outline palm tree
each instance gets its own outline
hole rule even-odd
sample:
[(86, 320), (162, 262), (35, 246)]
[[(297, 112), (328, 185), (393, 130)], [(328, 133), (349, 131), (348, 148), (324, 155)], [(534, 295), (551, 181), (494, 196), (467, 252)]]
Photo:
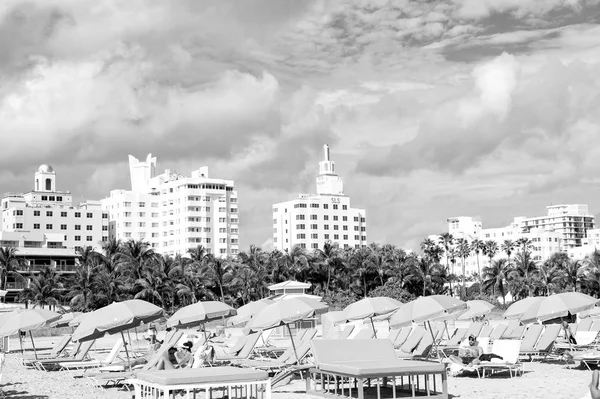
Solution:
[(503, 304), (505, 304), (505, 298), (506, 294), (505, 285), (504, 285), (507, 279), (507, 274), (510, 269), (508, 261), (505, 259), (501, 259), (490, 263), (490, 266), (484, 267), (483, 272), (484, 281), (483, 284), (486, 291), (492, 288), (492, 294), (495, 298), (496, 294), (496, 288), (501, 295), (503, 300)]
[[(439, 237), (439, 241), (444, 249), (446, 260), (446, 271), (448, 275), (453, 275), (455, 271), (450, 272), (449, 260), (450, 256), (450, 250), (452, 247), (454, 240), (452, 234), (448, 233), (442, 233)], [(450, 278), (449, 283), (451, 295), (453, 295), (452, 281)]]
[(219, 258), (213, 256), (209, 256), (208, 259), (201, 268), (200, 271), (203, 274), (210, 280), (212, 285), (216, 285), (219, 289), (221, 301), (225, 303), (224, 293), (224, 289), (223, 291), (225, 277), (230, 271), (231, 267), (229, 261), (225, 259)]
[(530, 252), (526, 251), (516, 254), (514, 265), (510, 275), (513, 285), (514, 297), (520, 297), (526, 290), (527, 296), (531, 296), (534, 283), (534, 278), (537, 271), (538, 267), (531, 257)]
[(461, 296), (464, 300), (466, 297), (466, 287), (465, 283), (466, 273), (466, 258), (470, 256), (471, 252), (471, 247), (468, 241), (464, 238), (459, 238), (457, 241), (457, 245), (456, 247), (458, 251), (458, 255), (462, 260), (462, 283)]
[(73, 310), (86, 312), (94, 309), (95, 295), (95, 289), (96, 287), (94, 282), (97, 269), (90, 264), (84, 264), (77, 268), (74, 276), (70, 279), (68, 291), (65, 297), (70, 298), (70, 305)]
[(555, 292), (557, 287), (564, 278), (563, 273), (559, 265), (555, 264), (556, 263), (546, 261), (539, 265), (534, 276), (534, 283), (537, 287), (542, 295), (548, 296)]
[(479, 255), (482, 250), (484, 246), (484, 242), (476, 238), (471, 243), (471, 249), (476, 255), (478, 272), (479, 290), (480, 296), (482, 293), (483, 289), (481, 272), (479, 260)]
[(506, 239), (501, 245), (501, 250), (507, 254), (509, 265), (511, 262), (511, 255), (516, 246), (516, 245), (512, 240), (508, 239)]
[(368, 287), (367, 283), (369, 274), (373, 271), (372, 268), (372, 263), (370, 260), (371, 253), (369, 249), (365, 248), (359, 248), (353, 252), (351, 257), (349, 260), (350, 267), (352, 268), (354, 276), (357, 278), (358, 285), (362, 287), (362, 289), (365, 299), (368, 295)]
[(6, 289), (7, 280), (8, 276), (17, 276), (23, 279), (23, 278), (17, 271), (19, 267), (23, 265), (23, 260), (17, 256), (18, 249), (14, 247), (10, 246), (8, 247), (0, 247), (0, 286), (2, 290)]
[(29, 287), (23, 290), (20, 294), (22, 300), (30, 301), (34, 307), (41, 307), (48, 306), (49, 310), (53, 306), (61, 306), (59, 301), (62, 291), (62, 285), (56, 272), (51, 266), (42, 266), (38, 274), (32, 278)]
[(415, 262), (412, 263), (411, 272), (411, 277), (422, 284), (422, 296), (427, 296), (427, 290), (430, 286), (433, 281), (437, 279), (440, 280), (441, 272), (439, 263), (435, 262), (435, 260), (427, 256), (423, 256), (421, 257), (415, 258)]
[(339, 260), (339, 247), (337, 243), (333, 243), (330, 241), (326, 241), (323, 246), (323, 249), (318, 249), (314, 252), (317, 258), (325, 267), (327, 276), (325, 291), (328, 295), (330, 288), (331, 284), (332, 264)]
[(489, 263), (491, 266), (493, 258), (497, 255), (498, 250), (498, 245), (495, 241), (491, 240), (489, 240), (484, 242), (482, 249), (483, 254), (487, 256), (489, 259)]

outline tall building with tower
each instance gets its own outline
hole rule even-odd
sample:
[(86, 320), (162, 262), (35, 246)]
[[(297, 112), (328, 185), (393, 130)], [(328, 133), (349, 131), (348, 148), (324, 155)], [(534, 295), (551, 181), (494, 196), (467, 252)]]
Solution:
[(110, 236), (123, 241), (134, 240), (144, 240), (157, 252), (166, 255), (186, 254), (188, 250), (201, 245), (216, 256), (223, 257), (237, 254), (239, 249), (239, 223), (238, 200), (233, 181), (208, 177), (208, 167), (204, 166), (191, 172), (191, 176), (184, 176), (168, 170), (159, 175), (155, 174), (157, 160), (150, 153), (143, 162), (129, 155), (129, 167), (131, 182), (131, 190), (112, 190), (109, 197), (101, 201), (103, 207), (110, 215)]
[(316, 178), (316, 194), (299, 194), (297, 199), (274, 204), (272, 209), (273, 213), (273, 247), (282, 251), (290, 251), (296, 244), (302, 248), (313, 249), (322, 248), (327, 241), (338, 243), (342, 248), (359, 248), (367, 245), (367, 234), (366, 213), (365, 209), (352, 208), (349, 196), (344, 193), (343, 180), (336, 172), (334, 163), (330, 157), (330, 149), (328, 145), (323, 146), (324, 155), (323, 160), (319, 162), (319, 172)]

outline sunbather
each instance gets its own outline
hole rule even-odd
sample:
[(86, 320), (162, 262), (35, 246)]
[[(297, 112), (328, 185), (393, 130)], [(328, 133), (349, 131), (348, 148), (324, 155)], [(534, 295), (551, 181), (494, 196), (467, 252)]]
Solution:
[(600, 399), (600, 390), (599, 386), (600, 380), (600, 372), (599, 370), (595, 370), (592, 375), (592, 379), (590, 384), (589, 387), (589, 394), (585, 393), (587, 394), (581, 399)]
[(465, 365), (472, 366), (480, 363), (480, 356), (484, 353), (483, 349), (479, 344), (474, 335), (470, 335), (468, 339), (469, 343), (469, 347), (460, 347), (458, 356), (454, 355), (449, 356), (449, 359), (456, 363)]
[(577, 345), (577, 343), (575, 337), (570, 328), (569, 323), (565, 320), (563, 320), (561, 324), (565, 332), (565, 337), (568, 341), (568, 342), (572, 344)]

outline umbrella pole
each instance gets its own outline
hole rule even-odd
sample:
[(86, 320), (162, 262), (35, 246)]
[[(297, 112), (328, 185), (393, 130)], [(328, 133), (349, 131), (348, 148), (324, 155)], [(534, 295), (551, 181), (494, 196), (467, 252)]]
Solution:
[(129, 352), (127, 347), (127, 343), (124, 336), (123, 331), (121, 331), (121, 335), (126, 353), (127, 361), (130, 373), (132, 373), (131, 360), (130, 362)]
[(21, 333), (20, 329), (18, 332), (19, 336), (20, 344), (22, 355), (24, 355), (24, 351), (23, 342), (21, 334)]
[(289, 324), (286, 324), (290, 337), (295, 356), (297, 362), (299, 361), (295, 344), (292, 334), (291, 329)]
[(129, 344), (131, 344), (132, 350), (134, 350), (133, 347), (131, 337), (130, 332), (131, 331), (127, 330), (128, 340)]
[(34, 355), (37, 361), (37, 358), (38, 360), (36, 349), (33, 338), (31, 330), (30, 329), (29, 333), (32, 345), (34, 351)]
[(372, 327), (374, 334), (375, 339), (377, 339), (377, 333), (374, 325), (373, 318), (374, 317), (370, 317), (370, 319)]
[(432, 344), (432, 350), (433, 350), (436, 357), (438, 356), (437, 345), (433, 332), (430, 321), (428, 320), (427, 320), (426, 324), (427, 323), (432, 339), (433, 343)]

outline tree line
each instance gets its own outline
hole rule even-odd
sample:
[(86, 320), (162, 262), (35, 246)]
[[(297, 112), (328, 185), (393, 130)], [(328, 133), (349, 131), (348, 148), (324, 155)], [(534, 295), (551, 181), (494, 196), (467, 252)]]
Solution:
[[(108, 240), (98, 252), (89, 247), (78, 252), (75, 274), (59, 274), (50, 266), (42, 267), (20, 294), (20, 299), (34, 306), (58, 306), (65, 304), (78, 311), (90, 311), (118, 301), (134, 298), (143, 299), (170, 311), (198, 301), (220, 300), (237, 307), (249, 302), (269, 296), (268, 285), (290, 280), (312, 283), (311, 293), (322, 296), (335, 308), (340, 308), (365, 296), (389, 296), (405, 301), (424, 295), (439, 294), (459, 295), (463, 299), (483, 298), (493, 301), (499, 297), (503, 299), (510, 293), (515, 300), (534, 295), (546, 295), (567, 290), (582, 291), (597, 297), (600, 292), (600, 250), (581, 260), (573, 260), (563, 253), (556, 253), (543, 263), (532, 260), (531, 244), (528, 240), (506, 241), (500, 245), (493, 241), (454, 239), (449, 233), (442, 233), (437, 240), (427, 238), (421, 241), (421, 254), (412, 253), (390, 244), (381, 245), (376, 243), (360, 248), (340, 248), (336, 243), (326, 242), (321, 250), (308, 251), (298, 246), (288, 252), (268, 251), (254, 245), (234, 257), (216, 258), (202, 246), (189, 250), (186, 256), (164, 256), (154, 251), (146, 242)], [(0, 285), (4, 289), (8, 275), (16, 276), (19, 262), (23, 262), (15, 247), (0, 248)], [(465, 261), (472, 254), (489, 258), (489, 265), (472, 275), (465, 275)], [(494, 259), (502, 250), (507, 256)], [(468, 290), (465, 282), (474, 282)]]

